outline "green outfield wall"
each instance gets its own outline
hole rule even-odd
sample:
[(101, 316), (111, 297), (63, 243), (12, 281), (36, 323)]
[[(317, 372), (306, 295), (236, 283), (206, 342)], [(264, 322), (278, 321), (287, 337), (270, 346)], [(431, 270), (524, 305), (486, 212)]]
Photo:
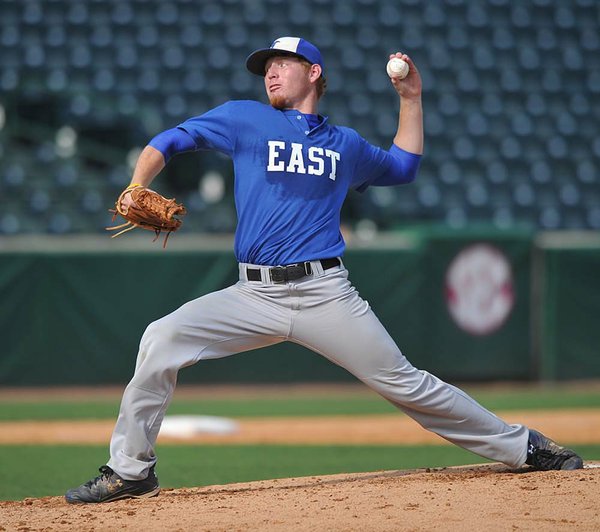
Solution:
[(600, 234), (579, 234), (549, 233), (536, 238), (533, 268), (533, 290), (536, 303), (533, 314), (534, 327), (537, 334), (534, 350), (538, 357), (536, 362), (540, 377), (547, 380), (561, 380), (583, 378), (599, 378), (600, 371)]
[[(408, 238), (350, 246), (344, 258), (353, 282), (413, 364), (449, 380), (471, 381), (506, 379), (516, 380), (600, 378), (600, 358), (595, 351), (600, 342), (600, 275), (600, 246), (561, 246), (524, 233), (463, 232), (426, 231), (413, 234)], [(0, 361), (0, 386), (48, 385), (83, 385), (127, 382), (133, 371), (138, 342), (147, 324), (172, 311), (187, 301), (237, 281), (237, 264), (229, 247), (214, 249), (172, 245), (166, 250), (146, 240), (137, 250), (126, 249), (122, 239), (120, 245), (99, 250), (92, 245), (75, 245), (17, 246), (0, 241), (0, 330), (4, 341)], [(347, 372), (298, 345), (287, 343), (219, 360), (202, 362), (180, 372), (180, 383), (349, 381), (354, 379)]]

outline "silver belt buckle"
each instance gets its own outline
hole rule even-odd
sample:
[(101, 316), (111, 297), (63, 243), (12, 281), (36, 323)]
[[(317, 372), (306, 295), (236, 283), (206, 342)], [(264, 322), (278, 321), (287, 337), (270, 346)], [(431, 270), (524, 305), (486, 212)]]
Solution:
[(283, 266), (276, 266), (269, 269), (269, 274), (272, 282), (276, 284), (282, 284), (288, 281), (287, 269)]
[[(297, 263), (284, 266), (277, 266), (269, 268), (269, 274), (272, 282), (276, 284), (284, 284), (291, 280), (295, 280), (312, 274), (312, 267), (311, 262), (307, 261), (302, 263)], [(303, 272), (299, 275), (300, 271)]]

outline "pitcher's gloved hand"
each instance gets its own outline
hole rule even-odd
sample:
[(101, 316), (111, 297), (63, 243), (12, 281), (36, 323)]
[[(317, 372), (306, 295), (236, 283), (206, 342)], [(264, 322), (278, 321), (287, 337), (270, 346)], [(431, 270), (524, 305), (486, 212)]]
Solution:
[[(140, 228), (154, 231), (156, 235), (155, 241), (163, 231), (167, 232), (163, 245), (165, 247), (170, 233), (179, 229), (183, 221), (175, 217), (186, 215), (186, 209), (173, 198), (169, 199), (154, 191), (140, 185), (134, 185), (127, 188), (120, 194), (115, 204), (115, 208), (110, 210), (113, 214), (113, 222), (118, 214), (127, 220), (124, 224), (106, 228), (110, 231), (119, 230), (112, 238), (116, 237), (135, 228)], [(129, 194), (130, 200), (124, 203), (123, 199)]]

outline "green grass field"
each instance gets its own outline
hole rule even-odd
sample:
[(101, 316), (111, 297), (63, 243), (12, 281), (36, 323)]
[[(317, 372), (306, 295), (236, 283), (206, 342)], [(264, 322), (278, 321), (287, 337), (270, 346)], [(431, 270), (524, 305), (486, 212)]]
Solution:
[[(169, 409), (169, 415), (210, 415), (230, 417), (267, 417), (353, 415), (383, 414), (396, 412), (396, 408), (375, 394), (345, 395), (333, 392), (329, 394), (320, 393), (313, 396), (266, 398), (257, 397), (224, 399), (204, 399), (175, 398)], [(511, 390), (501, 391), (467, 390), (472, 396), (491, 411), (530, 409), (600, 408), (600, 390), (580, 390), (558, 391), (551, 389)], [(0, 421), (31, 420), (107, 419), (116, 418), (119, 406), (119, 398), (71, 401), (51, 399), (39, 402), (8, 400), (0, 401)]]
[[(376, 446), (218, 445), (164, 445), (157, 446), (159, 461), (157, 471), (163, 488), (187, 487), (267, 479), (423, 467), (435, 467), (482, 462), (486, 460), (456, 447), (431, 445), (417, 446), (380, 445)], [(108, 457), (107, 446), (25, 445), (1, 445), (0, 450), (0, 501), (63, 494), (65, 490), (91, 478)], [(314, 395), (262, 399), (258, 397), (229, 399), (175, 399), (168, 414), (196, 414), (235, 417), (354, 415), (390, 413), (396, 411), (391, 405), (374, 395), (321, 394)], [(492, 411), (524, 409), (600, 408), (600, 390), (509, 390), (468, 390), (472, 395)], [(67, 402), (50, 400), (42, 402), (7, 400), (0, 401), (0, 420), (115, 419), (119, 400), (114, 399)], [(600, 459), (600, 445), (574, 446), (586, 460)]]

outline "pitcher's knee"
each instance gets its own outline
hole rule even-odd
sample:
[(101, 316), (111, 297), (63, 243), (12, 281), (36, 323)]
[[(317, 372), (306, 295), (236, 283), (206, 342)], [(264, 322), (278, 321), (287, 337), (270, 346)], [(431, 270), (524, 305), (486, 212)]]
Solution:
[(166, 318), (162, 318), (149, 324), (144, 333), (141, 340), (140, 345), (147, 348), (160, 344), (167, 345), (175, 343), (180, 336), (179, 327), (176, 323)]
[(411, 371), (404, 371), (398, 370), (379, 374), (367, 380), (367, 384), (373, 389), (385, 397), (396, 402), (406, 404), (421, 401), (430, 391), (431, 385), (428, 373), (412, 368)]
[(137, 363), (138, 368), (141, 364), (150, 365), (161, 368), (171, 365), (175, 359), (174, 354), (177, 350), (177, 342), (180, 335), (174, 323), (167, 319), (163, 318), (148, 325), (141, 339)]
[(130, 384), (148, 390), (159, 389), (175, 378), (180, 367), (181, 363), (175, 355), (176, 349), (172, 339), (176, 336), (174, 328), (162, 319), (149, 324), (142, 337), (136, 363), (135, 374)]

